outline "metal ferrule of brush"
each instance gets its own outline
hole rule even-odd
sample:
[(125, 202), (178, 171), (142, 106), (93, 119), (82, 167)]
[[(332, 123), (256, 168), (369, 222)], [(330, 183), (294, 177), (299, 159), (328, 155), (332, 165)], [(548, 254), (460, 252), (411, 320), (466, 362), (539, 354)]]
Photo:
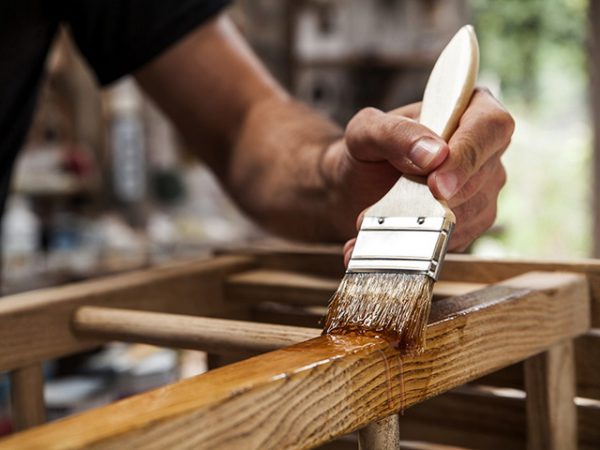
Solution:
[(427, 275), (437, 281), (441, 266), (454, 225), (451, 221), (442, 217), (365, 217), (362, 223), (346, 273), (375, 272), (404, 272)]

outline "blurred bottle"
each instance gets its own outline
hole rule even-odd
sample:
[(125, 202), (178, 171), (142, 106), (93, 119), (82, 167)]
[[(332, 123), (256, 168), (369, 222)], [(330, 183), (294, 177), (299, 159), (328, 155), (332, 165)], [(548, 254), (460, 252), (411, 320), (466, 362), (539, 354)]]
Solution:
[(111, 167), (112, 171), (113, 190), (116, 198), (124, 207), (122, 212), (131, 224), (138, 226), (143, 225), (144, 220), (143, 205), (146, 198), (146, 161), (143, 125), (141, 114), (142, 99), (141, 95), (131, 80), (127, 79), (114, 86), (109, 93), (110, 135), (110, 140), (112, 159)]
[(21, 196), (16, 195), (9, 198), (6, 211), (2, 221), (2, 235), (3, 291), (12, 292), (35, 288), (40, 281), (37, 276), (39, 271), (39, 249), (41, 228), (39, 220), (31, 208), (29, 201)]

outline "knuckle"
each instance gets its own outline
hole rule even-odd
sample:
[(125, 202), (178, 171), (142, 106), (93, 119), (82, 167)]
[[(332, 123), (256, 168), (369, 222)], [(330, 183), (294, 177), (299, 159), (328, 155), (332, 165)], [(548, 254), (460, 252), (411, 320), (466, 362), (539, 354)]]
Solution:
[(491, 209), (490, 207), (490, 212), (484, 217), (483, 224), (484, 228), (482, 232), (492, 227), (496, 221), (497, 217), (497, 207), (494, 205)]
[(499, 187), (499, 189), (501, 189), (506, 185), (507, 181), (507, 173), (505, 168), (503, 164), (501, 163), (500, 163), (498, 179)]
[(471, 173), (475, 171), (478, 165), (479, 157), (479, 153), (476, 141), (473, 136), (469, 134), (464, 136), (462, 140), (460, 148), (459, 163), (459, 167), (462, 171), (467, 173)]
[(490, 120), (490, 126), (498, 132), (503, 146), (507, 145), (509, 143), (515, 128), (515, 122), (513, 117), (505, 110), (502, 110), (497, 113), (492, 115), (492, 117)]
[(493, 98), (493, 95), (491, 91), (488, 86), (483, 86), (479, 85), (475, 87), (475, 91), (474, 89), (476, 95), (483, 95), (481, 94), (492, 96)]
[(474, 177), (467, 181), (455, 196), (455, 202), (462, 202), (467, 200), (477, 193), (480, 187), (479, 180)]
[(363, 121), (368, 121), (373, 119), (377, 116), (381, 114), (381, 111), (373, 107), (367, 107), (363, 108), (357, 113), (355, 117), (358, 118)]
[(381, 131), (383, 139), (392, 140), (397, 140), (404, 137), (408, 133), (407, 127), (408, 123), (408, 119), (401, 116), (395, 116), (393, 120), (386, 122), (385, 126), (383, 126)]
[(350, 149), (359, 146), (365, 142), (368, 136), (368, 127), (365, 125), (369, 122), (367, 118), (368, 112), (363, 112), (366, 110), (361, 110), (351, 119), (346, 128), (345, 138), (347, 145)]
[(504, 148), (509, 144), (515, 129), (515, 121), (511, 114), (506, 111), (503, 107), (499, 106), (486, 114), (481, 119), (487, 129), (493, 132), (492, 136), (496, 136), (500, 145)]

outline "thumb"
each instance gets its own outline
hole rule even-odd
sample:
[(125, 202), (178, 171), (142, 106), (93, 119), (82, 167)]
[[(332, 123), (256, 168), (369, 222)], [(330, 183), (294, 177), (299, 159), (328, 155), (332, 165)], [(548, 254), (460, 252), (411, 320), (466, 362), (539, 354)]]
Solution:
[(414, 175), (426, 175), (439, 166), (447, 157), (449, 150), (447, 143), (433, 131), (410, 118), (394, 114), (387, 114), (374, 108), (365, 108), (355, 115), (348, 124), (345, 138), (349, 153), (358, 160), (364, 162), (378, 162), (387, 161), (402, 173)]

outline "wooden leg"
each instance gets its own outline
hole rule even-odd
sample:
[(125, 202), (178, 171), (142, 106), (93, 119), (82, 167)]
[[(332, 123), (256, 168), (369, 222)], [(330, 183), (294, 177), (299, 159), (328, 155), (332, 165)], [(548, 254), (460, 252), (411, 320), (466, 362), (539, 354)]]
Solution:
[(12, 414), (13, 421), (16, 431), (24, 430), (44, 423), (46, 419), (46, 413), (44, 401), (42, 364), (37, 363), (10, 372), (11, 390)]
[(527, 396), (527, 420), (528, 450), (577, 450), (577, 412), (574, 399), (576, 394), (575, 381), (574, 348), (571, 340), (553, 347), (549, 350), (525, 361), (525, 385)]
[(400, 450), (400, 444), (399, 418), (398, 414), (394, 414), (380, 421), (372, 423), (359, 431), (359, 450)]

